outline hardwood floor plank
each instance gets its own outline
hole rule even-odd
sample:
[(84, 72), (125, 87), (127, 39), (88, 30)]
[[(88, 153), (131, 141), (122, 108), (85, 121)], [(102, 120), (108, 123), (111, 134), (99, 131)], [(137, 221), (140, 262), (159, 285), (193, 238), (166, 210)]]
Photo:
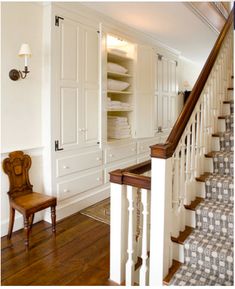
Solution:
[[(82, 215), (78, 214), (75, 218), (76, 222), (71, 225), (69, 220), (61, 222), (60, 229), (58, 224), (59, 233), (53, 242), (51, 238), (33, 245), (28, 254), (24, 251), (2, 263), (2, 285), (64, 285), (68, 284), (79, 285), (102, 285), (102, 283), (108, 285), (113, 283), (108, 281), (109, 273), (109, 226)], [(88, 272), (90, 272), (90, 277), (86, 279)], [(41, 251), (41, 257), (39, 256)]]
[(23, 250), (17, 255), (10, 259), (2, 265), (2, 282), (7, 278), (21, 270), (33, 264), (39, 260), (45, 258), (52, 253), (56, 252), (59, 248), (74, 240), (75, 239), (79, 238), (80, 234), (85, 234), (90, 232), (95, 228), (99, 226), (99, 223), (91, 219), (86, 217), (79, 214), (79, 216), (75, 216), (74, 220), (69, 219), (65, 221), (61, 224), (57, 226), (56, 238), (54, 239), (52, 235), (51, 235), (43, 240), (40, 239), (37, 244), (33, 244), (33, 240), (31, 240), (31, 246), (29, 252)]

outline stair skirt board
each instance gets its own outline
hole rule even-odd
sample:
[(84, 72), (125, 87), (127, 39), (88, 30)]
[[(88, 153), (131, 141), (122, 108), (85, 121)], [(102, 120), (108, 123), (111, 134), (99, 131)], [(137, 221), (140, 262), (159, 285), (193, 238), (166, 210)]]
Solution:
[(234, 147), (233, 118), (234, 106), (233, 101), (225, 101), (226, 108), (223, 110), (228, 114), (230, 109), (230, 115), (223, 116), (218, 118), (218, 133), (212, 135), (213, 139), (212, 144), (213, 151), (205, 156), (205, 172), (209, 172), (198, 178), (196, 183), (198, 196), (204, 199), (197, 204), (194, 210), (189, 210), (186, 206), (186, 225), (194, 228), (191, 233), (183, 243), (177, 243), (177, 240), (172, 239), (173, 243), (173, 258), (179, 262), (183, 263), (166, 285), (183, 286), (232, 286), (233, 284), (234, 234), (234, 169), (233, 165), (234, 159)]

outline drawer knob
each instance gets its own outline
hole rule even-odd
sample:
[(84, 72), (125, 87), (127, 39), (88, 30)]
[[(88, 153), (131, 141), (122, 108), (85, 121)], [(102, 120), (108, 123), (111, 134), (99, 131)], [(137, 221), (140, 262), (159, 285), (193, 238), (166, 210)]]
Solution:
[(65, 169), (69, 169), (69, 167), (65, 165), (62, 167)]
[(68, 193), (70, 191), (68, 189), (64, 189), (63, 191), (64, 193)]
[(102, 179), (99, 177), (97, 177), (96, 180), (99, 181)]
[(99, 157), (96, 158), (97, 162), (98, 161), (102, 159)]
[(109, 154), (109, 157), (113, 157), (113, 154)]

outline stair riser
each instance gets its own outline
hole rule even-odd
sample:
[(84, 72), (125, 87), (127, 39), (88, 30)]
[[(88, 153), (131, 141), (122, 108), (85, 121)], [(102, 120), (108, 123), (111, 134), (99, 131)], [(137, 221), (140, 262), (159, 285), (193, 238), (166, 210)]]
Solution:
[(233, 90), (228, 90), (227, 94), (228, 100), (233, 100)]
[(172, 242), (173, 246), (173, 259), (178, 261), (182, 263), (184, 263), (185, 259), (184, 261), (184, 245), (182, 245), (178, 243)]
[(196, 215), (195, 211), (186, 209), (185, 212), (185, 225), (190, 227), (195, 228), (196, 226)]
[[(234, 142), (233, 139), (228, 140), (227, 138), (222, 145), (221, 141), (220, 143), (220, 138), (216, 136), (213, 136), (212, 139), (212, 149), (210, 150), (215, 151), (221, 151), (219, 150), (226, 151), (233, 151), (234, 146)], [(229, 144), (226, 143), (229, 142)]]
[(205, 163), (204, 161), (205, 167), (205, 172), (208, 172), (213, 173), (213, 159), (211, 158), (205, 158)]
[(205, 198), (206, 196), (205, 183), (203, 182), (198, 182), (200, 181), (196, 182), (196, 196), (198, 197)]
[(230, 113), (230, 104), (228, 103), (223, 103), (222, 110), (222, 115), (229, 115)]
[(225, 132), (226, 130), (226, 124), (225, 119), (218, 119), (218, 128), (217, 126), (218, 132)]

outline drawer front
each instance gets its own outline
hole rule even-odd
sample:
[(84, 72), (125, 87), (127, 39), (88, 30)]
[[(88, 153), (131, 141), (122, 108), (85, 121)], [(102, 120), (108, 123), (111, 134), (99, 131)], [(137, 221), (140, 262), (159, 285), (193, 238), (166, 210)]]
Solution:
[(127, 162), (116, 163), (115, 165), (111, 165), (104, 169), (104, 181), (105, 183), (109, 182), (110, 177), (109, 172), (110, 172), (117, 169), (122, 169), (133, 165), (136, 164), (136, 158), (134, 158), (134, 159), (126, 161)]
[(139, 155), (137, 158), (137, 163), (140, 163), (151, 160), (150, 154), (142, 154), (144, 155)]
[(136, 147), (136, 143), (132, 144), (123, 145), (118, 147), (109, 148), (106, 148), (105, 153), (105, 163), (110, 163), (114, 161), (115, 161), (129, 157), (136, 155), (136, 151), (137, 151)]
[(65, 182), (57, 184), (57, 195), (60, 200), (68, 198), (81, 193), (88, 190), (103, 184), (103, 177), (102, 170), (100, 170), (85, 175), (79, 176), (73, 179), (71, 179)]
[(98, 151), (94, 152), (91, 152), (83, 154), (75, 155), (66, 158), (58, 159), (57, 162), (57, 177), (65, 176), (65, 175), (84, 170), (101, 165), (102, 165), (102, 151)]
[(156, 144), (160, 142), (160, 137), (157, 137), (157, 138), (149, 140), (144, 141), (140, 141), (138, 144), (138, 154), (147, 153), (148, 151), (150, 155), (150, 146)]

